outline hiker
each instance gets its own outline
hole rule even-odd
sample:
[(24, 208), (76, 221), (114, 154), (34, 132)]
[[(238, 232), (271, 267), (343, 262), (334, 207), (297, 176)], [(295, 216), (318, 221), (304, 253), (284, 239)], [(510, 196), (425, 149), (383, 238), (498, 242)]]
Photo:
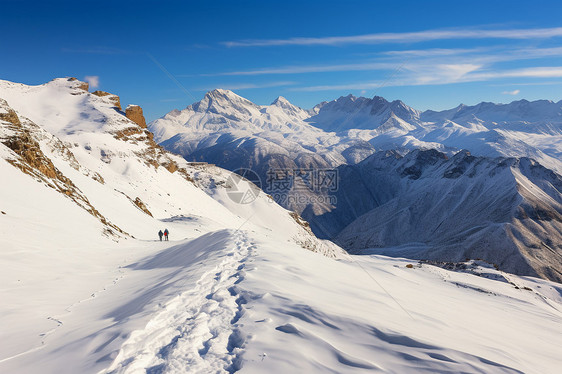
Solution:
[(168, 237), (169, 233), (168, 229), (165, 229), (164, 234), (165, 240), (168, 241)]
[(162, 236), (164, 235), (162, 231), (160, 230), (158, 233), (160, 240), (161, 242), (162, 240)]

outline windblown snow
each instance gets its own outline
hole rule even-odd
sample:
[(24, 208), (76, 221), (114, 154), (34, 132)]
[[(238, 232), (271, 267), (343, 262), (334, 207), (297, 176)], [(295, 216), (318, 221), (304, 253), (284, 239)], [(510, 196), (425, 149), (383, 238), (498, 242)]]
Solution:
[[(150, 132), (127, 119), (107, 96), (99, 97), (87, 92), (80, 81), (64, 78), (36, 87), (0, 81), (0, 228), (0, 373), (283, 373), (434, 372), (557, 373), (561, 365), (562, 327), (562, 287), (556, 282), (507, 274), (482, 261), (453, 264), (426, 263), (377, 255), (350, 256), (330, 242), (317, 239), (302, 219), (276, 204), (263, 193), (246, 205), (231, 200), (232, 189), (228, 171), (205, 163), (189, 163), (155, 145)], [(170, 231), (170, 241), (158, 241), (157, 231), (166, 228)], [(289, 105), (282, 97), (273, 104), (285, 108)], [(307, 118), (306, 112), (291, 108), (295, 114)], [(320, 137), (326, 137), (320, 130), (311, 130)]]

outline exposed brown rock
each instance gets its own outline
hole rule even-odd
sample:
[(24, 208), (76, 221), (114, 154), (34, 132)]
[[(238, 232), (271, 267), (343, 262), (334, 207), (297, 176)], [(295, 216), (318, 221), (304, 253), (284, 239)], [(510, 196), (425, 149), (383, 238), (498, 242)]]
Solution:
[[(7, 113), (0, 113), (0, 120), (8, 122), (16, 126), (21, 126), (21, 123), (16, 113), (11, 109), (7, 109), (6, 107)], [(7, 107), (7, 102), (1, 99), (0, 100), (0, 104), (6, 104), (1, 106)]]
[[(77, 88), (81, 89), (87, 92), (89, 91), (89, 84), (86, 82), (80, 82), (80, 85), (77, 86)], [(68, 78), (68, 81), (78, 81), (78, 79), (74, 77), (70, 77), (72, 78)]]
[(136, 197), (134, 201), (133, 202), (137, 207), (148, 215), (152, 217), (153, 216), (146, 206), (139, 197)]
[(108, 99), (114, 104), (115, 108), (116, 108), (120, 111), (122, 110), (119, 96), (118, 96), (104, 91), (98, 90), (95, 91), (91, 94), (101, 97), (110, 96)]
[(129, 127), (122, 130), (112, 132), (115, 138), (120, 140), (129, 141), (136, 141), (143, 140), (142, 137), (140, 138), (136, 135), (145, 135), (145, 132), (141, 129), (137, 127)]
[(92, 176), (90, 177), (101, 184), (105, 184), (105, 180), (104, 179), (99, 173), (95, 172), (94, 172)]
[(312, 232), (310, 228), (310, 224), (305, 220), (297, 213), (293, 211), (294, 212), (289, 212), (289, 215), (294, 219), (296, 223), (303, 227), (305, 230), (311, 234), (312, 234)]
[(126, 117), (136, 123), (142, 128), (146, 128), (146, 122), (144, 117), (143, 112), (141, 107), (136, 105), (129, 105), (126, 109)]
[(162, 167), (163, 166), (171, 173), (173, 173), (178, 170), (178, 166), (176, 162), (171, 160), (168, 162), (166, 162), (162, 163)]
[(179, 168), (177, 172), (186, 180), (189, 182), (194, 183), (195, 183), (194, 179), (191, 176), (188, 171), (184, 168)]

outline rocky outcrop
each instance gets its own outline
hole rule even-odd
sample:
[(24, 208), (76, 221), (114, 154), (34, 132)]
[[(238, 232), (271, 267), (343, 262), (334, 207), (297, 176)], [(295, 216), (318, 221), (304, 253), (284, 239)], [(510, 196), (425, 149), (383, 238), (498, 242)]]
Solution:
[(139, 197), (136, 197), (134, 201), (133, 199), (133, 203), (142, 211), (148, 215), (152, 217), (153, 217), (152, 213), (150, 212), (146, 206)]
[(143, 112), (141, 107), (137, 105), (129, 105), (126, 109), (126, 117), (136, 123), (142, 128), (146, 128), (146, 122), (144, 117)]
[(75, 81), (77, 81), (80, 83), (76, 87), (87, 92), (89, 91), (89, 84), (86, 82), (79, 82), (77, 78), (73, 77), (69, 78), (68, 79), (69, 82)]
[[(110, 102), (114, 105), (117, 110), (121, 111), (122, 109), (119, 96), (118, 96), (104, 91), (98, 90), (95, 91), (91, 93), (99, 97), (107, 97)], [(142, 109), (141, 112), (142, 114)]]

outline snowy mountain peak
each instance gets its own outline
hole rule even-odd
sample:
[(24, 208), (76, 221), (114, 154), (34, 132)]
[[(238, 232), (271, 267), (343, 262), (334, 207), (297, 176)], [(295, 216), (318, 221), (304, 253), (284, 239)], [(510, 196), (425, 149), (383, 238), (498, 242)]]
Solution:
[[(301, 108), (290, 103), (285, 97), (279, 96), (272, 103), (269, 107), (277, 108), (281, 109), (284, 113), (292, 117), (295, 117), (296, 120), (301, 121), (309, 117), (310, 115), (309, 113)], [(268, 107), (265, 112), (269, 113), (271, 112)]]
[(229, 90), (221, 89), (214, 89), (214, 90), (207, 92), (202, 100), (188, 107), (197, 112), (206, 112), (229, 115), (239, 118), (251, 115), (249, 109), (259, 110), (259, 106)]
[(241, 98), (241, 97), (230, 90), (217, 88), (207, 92), (204, 97), (217, 98), (222, 98), (235, 100)]
[(389, 104), (389, 101), (387, 100), (383, 97), (376, 95), (371, 99), (371, 102), (376, 103), (380, 103)]
[(203, 99), (199, 102), (201, 105), (206, 104), (212, 105), (214, 103), (221, 106), (225, 107), (232, 104), (238, 104), (242, 103), (248, 105), (255, 105), (248, 100), (236, 94), (232, 91), (224, 89), (215, 89), (206, 93)]
[(272, 105), (279, 106), (283, 107), (289, 105), (293, 106), (292, 105), (286, 98), (282, 96), (278, 96), (271, 104)]
[(409, 131), (414, 130), (419, 123), (420, 112), (408, 106), (399, 100), (391, 102), (380, 96), (375, 96), (371, 99), (363, 97), (356, 97), (352, 95), (348, 95), (315, 107), (310, 120), (323, 130), (340, 132), (354, 129), (367, 130), (372, 130), (379, 129), (383, 132), (391, 131), (396, 129), (400, 131)]

